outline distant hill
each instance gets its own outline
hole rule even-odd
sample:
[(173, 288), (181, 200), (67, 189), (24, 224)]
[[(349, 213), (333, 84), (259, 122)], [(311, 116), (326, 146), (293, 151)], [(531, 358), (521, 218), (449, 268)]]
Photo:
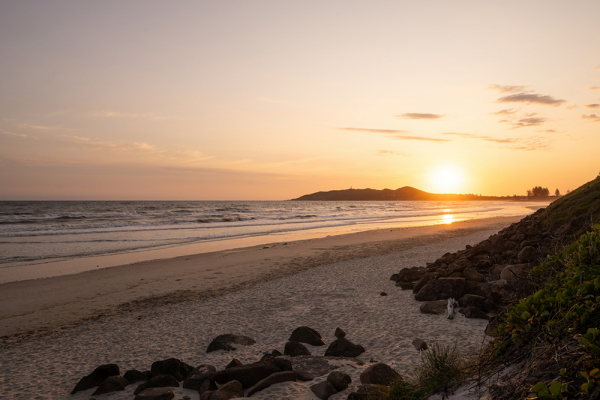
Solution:
[[(304, 195), (291, 201), (395, 201), (453, 201), (496, 200), (527, 200), (527, 196), (507, 196), (503, 197), (491, 196), (482, 196), (474, 194), (438, 194), (430, 193), (408, 186), (396, 189), (397, 190), (385, 189), (381, 190), (371, 189), (357, 189), (335, 190)], [(554, 198), (550, 196), (545, 198), (537, 198), (534, 200), (550, 200)]]

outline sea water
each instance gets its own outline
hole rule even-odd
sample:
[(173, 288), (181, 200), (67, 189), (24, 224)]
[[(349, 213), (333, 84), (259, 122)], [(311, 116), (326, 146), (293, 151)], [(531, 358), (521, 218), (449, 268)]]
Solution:
[(173, 201), (0, 201), (0, 270), (36, 264), (115, 254), (134, 253), (198, 243), (220, 242), (222, 248), (235, 247), (236, 239), (254, 237), (265, 243), (291, 239), (310, 236), (314, 237), (387, 227), (428, 225), (472, 218), (525, 215), (546, 204), (541, 203), (502, 201), (439, 202), (427, 201)]

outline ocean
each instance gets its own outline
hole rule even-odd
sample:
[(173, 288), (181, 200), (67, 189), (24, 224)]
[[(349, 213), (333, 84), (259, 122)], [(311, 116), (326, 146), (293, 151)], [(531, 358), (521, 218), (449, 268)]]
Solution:
[(310, 236), (315, 237), (387, 227), (430, 225), (472, 218), (525, 215), (546, 204), (542, 203), (499, 201), (464, 202), (398, 201), (347, 201), (343, 202), (291, 201), (5, 201), (0, 203), (0, 270), (37, 264), (115, 254), (134, 253), (199, 243), (220, 242), (221, 248), (236, 247), (234, 239), (255, 237), (254, 243), (267, 243)]

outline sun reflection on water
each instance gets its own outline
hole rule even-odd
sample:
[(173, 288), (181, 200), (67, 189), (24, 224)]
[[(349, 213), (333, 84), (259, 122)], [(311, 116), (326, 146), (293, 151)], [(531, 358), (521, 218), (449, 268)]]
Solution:
[(442, 217), (442, 223), (445, 224), (451, 224), (453, 221), (454, 223), (454, 216), (451, 214), (444, 214)]

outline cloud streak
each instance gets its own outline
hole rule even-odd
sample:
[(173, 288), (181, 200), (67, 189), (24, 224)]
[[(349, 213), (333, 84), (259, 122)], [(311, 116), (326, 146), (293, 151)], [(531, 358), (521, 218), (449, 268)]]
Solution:
[(530, 86), (526, 85), (518, 86), (504, 85), (492, 84), (491, 86), (490, 84), (490, 89), (499, 91), (503, 93), (510, 93), (521, 92), (525, 91), (526, 88)]
[(53, 131), (61, 129), (61, 127), (54, 126), (34, 125), (26, 123), (16, 123), (15, 125), (21, 128), (46, 131)]
[(584, 114), (580, 117), (583, 119), (587, 120), (591, 122), (600, 122), (600, 116), (598, 116), (594, 114), (590, 114), (588, 115)]
[(534, 93), (516, 93), (511, 95), (503, 96), (496, 101), (499, 103), (518, 103), (535, 104), (551, 106), (557, 107), (567, 102), (565, 101), (567, 100), (557, 99), (547, 95), (542, 95)]
[(600, 104), (590, 104), (586, 105), (587, 108), (591, 108), (593, 109), (600, 108)]
[(549, 147), (547, 140), (541, 137), (517, 138), (496, 138), (484, 135), (465, 133), (446, 132), (441, 134), (446, 135), (457, 136), (466, 139), (473, 139), (480, 140), (492, 143), (507, 145), (511, 150), (521, 150), (530, 151), (541, 150)]
[(4, 134), (5, 135), (17, 137), (24, 138), (28, 138), (29, 136), (25, 134), (11, 132), (0, 129), (0, 133)]
[(346, 131), (374, 133), (383, 134), (393, 139), (398, 140), (420, 141), (439, 142), (447, 142), (451, 140), (445, 139), (426, 137), (409, 135), (405, 135), (408, 131), (398, 130), (367, 128), (342, 127), (337, 129)]
[(517, 110), (512, 108), (510, 109), (504, 109), (497, 112), (492, 113), (492, 115), (502, 115), (500, 116), (507, 115), (511, 115), (517, 113)]
[(446, 116), (441, 114), (425, 113), (404, 113), (406, 114), (397, 115), (396, 117), (405, 119), (420, 120), (434, 120), (439, 119), (444, 117)]
[(166, 120), (170, 118), (164, 116), (150, 113), (132, 113), (116, 111), (106, 110), (99, 110), (85, 115), (86, 117), (97, 118), (138, 118), (154, 120)]

